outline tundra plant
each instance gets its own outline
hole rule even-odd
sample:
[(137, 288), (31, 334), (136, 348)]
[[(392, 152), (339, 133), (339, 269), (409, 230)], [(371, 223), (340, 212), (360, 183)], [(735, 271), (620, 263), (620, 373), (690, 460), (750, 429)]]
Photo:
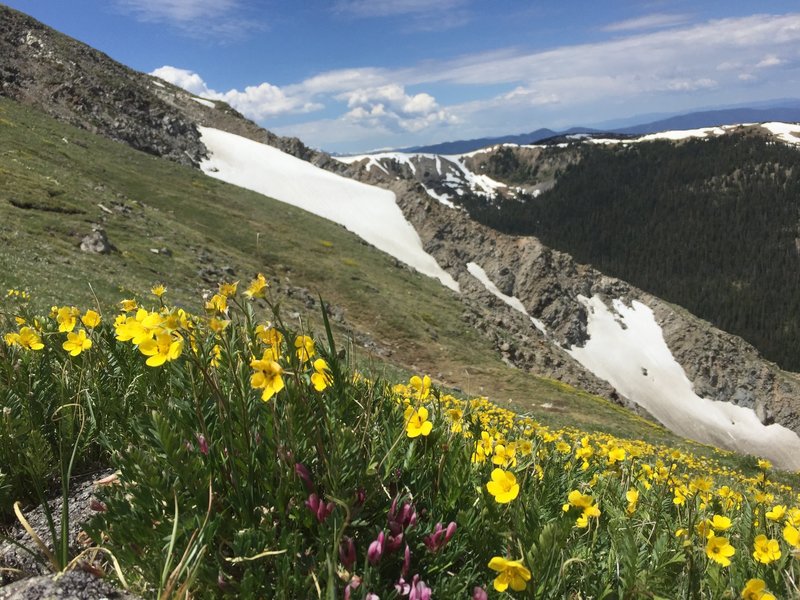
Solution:
[(770, 464), (762, 460), (749, 476), (721, 466), (713, 460), (644, 442), (566, 428), (556, 430), (480, 398), (461, 400), (434, 387), (427, 375), (394, 385), (356, 371), (350, 349), (337, 346), (323, 306), (324, 340), (283, 320), (264, 277), (259, 275), (241, 293), (236, 282), (224, 283), (205, 303), (205, 314), (192, 314), (169, 304), (166, 286), (155, 286), (151, 303), (124, 299), (115, 317), (69, 306), (55, 307), (49, 317), (34, 317), (17, 304), (7, 310), (5, 344), (0, 353), (2, 426), (0, 450), (8, 498), (42, 498), (51, 478), (67, 481), (72, 470), (112, 463), (117, 484), (105, 488), (89, 533), (117, 559), (126, 578), (141, 592), (162, 597), (379, 598), (762, 598), (797, 594), (800, 515), (796, 490), (772, 480)]

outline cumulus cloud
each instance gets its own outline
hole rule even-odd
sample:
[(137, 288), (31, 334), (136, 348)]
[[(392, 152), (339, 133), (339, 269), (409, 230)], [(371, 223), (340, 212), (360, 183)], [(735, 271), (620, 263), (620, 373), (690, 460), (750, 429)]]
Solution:
[(345, 101), (350, 111), (345, 114), (344, 118), (349, 121), (376, 127), (414, 132), (439, 124), (451, 124), (457, 121), (456, 117), (438, 105), (434, 97), (427, 93), (407, 94), (403, 86), (396, 84), (389, 84), (382, 86), (352, 90), (338, 96), (337, 99)]
[(323, 105), (312, 101), (301, 95), (291, 95), (279, 87), (265, 82), (258, 85), (248, 86), (243, 90), (232, 89), (225, 92), (218, 92), (210, 88), (200, 75), (189, 70), (168, 66), (164, 66), (154, 70), (151, 74), (182, 88), (195, 95), (214, 100), (223, 100), (249, 118), (259, 120), (283, 114), (298, 113), (306, 113), (321, 109)]
[(773, 54), (771, 54), (766, 56), (760, 61), (755, 65), (755, 68), (765, 68), (772, 67), (780, 65), (785, 62)]
[[(265, 83), (226, 92), (211, 91), (200, 76), (191, 72), (173, 72), (164, 77), (202, 96), (225, 99), (252, 118), (317, 111), (325, 104), (327, 109), (315, 120), (280, 124), (276, 131), (299, 136), (308, 143), (332, 150), (355, 150), (367, 147), (411, 145), (425, 142), (519, 132), (521, 128), (545, 126), (556, 127), (594, 123), (644, 110), (677, 111), (703, 105), (724, 104), (749, 100), (757, 83), (760, 98), (779, 97), (800, 85), (800, 13), (729, 18), (693, 24), (678, 24), (678, 15), (614, 24), (615, 35), (590, 43), (559, 46), (542, 51), (515, 47), (389, 68), (370, 66), (329, 71), (280, 87)], [(406, 11), (411, 17), (422, 14), (424, 2), (372, 0), (368, 3), (342, 2), (354, 12), (360, 5), (362, 16), (388, 16), (393, 11)], [(467, 98), (455, 104), (440, 101), (445, 96)]]

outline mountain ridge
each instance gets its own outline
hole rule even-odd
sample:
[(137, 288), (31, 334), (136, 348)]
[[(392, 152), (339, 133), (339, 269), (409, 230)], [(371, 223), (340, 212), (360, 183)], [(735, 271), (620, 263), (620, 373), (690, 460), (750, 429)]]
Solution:
[[(787, 105), (782, 107), (756, 108), (734, 108), (694, 111), (630, 126), (605, 128), (576, 126), (557, 131), (549, 128), (540, 128), (529, 133), (504, 135), (464, 140), (458, 140), (426, 145), (421, 145), (391, 150), (393, 152), (410, 153), (428, 153), (450, 155), (467, 153), (500, 144), (507, 144), (529, 145), (560, 137), (584, 133), (600, 135), (605, 134), (629, 135), (657, 133), (665, 131), (693, 129), (747, 123), (757, 123), (774, 121), (789, 122), (800, 122), (800, 106)], [(364, 154), (377, 154), (385, 151), (361, 153)]]

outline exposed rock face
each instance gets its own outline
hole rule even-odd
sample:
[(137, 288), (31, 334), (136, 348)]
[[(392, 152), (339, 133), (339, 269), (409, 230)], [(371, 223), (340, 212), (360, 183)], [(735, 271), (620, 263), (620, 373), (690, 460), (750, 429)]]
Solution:
[(165, 102), (149, 89), (150, 77), (123, 66), (102, 53), (51, 29), (27, 15), (0, 5), (0, 94), (37, 108), (58, 119), (129, 145), (139, 150), (188, 165), (196, 165), (206, 155), (195, 124), (181, 112)]
[(119, 590), (109, 583), (83, 571), (70, 571), (60, 576), (50, 575), (34, 577), (0, 588), (0, 600), (97, 600), (103, 598), (110, 600), (136, 600), (138, 597)]

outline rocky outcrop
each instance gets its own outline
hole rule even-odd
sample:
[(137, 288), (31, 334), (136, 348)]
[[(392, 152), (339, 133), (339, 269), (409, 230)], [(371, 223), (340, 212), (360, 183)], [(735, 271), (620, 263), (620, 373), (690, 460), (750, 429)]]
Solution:
[(0, 5), (0, 94), (36, 108), (60, 120), (129, 145), (139, 150), (188, 165), (197, 165), (206, 153), (195, 124), (183, 113), (167, 103), (149, 88), (150, 77), (121, 65), (104, 54), (49, 28), (27, 15)]
[(100, 579), (85, 571), (69, 571), (63, 574), (55, 575), (45, 575), (26, 579), (4, 587), (0, 588), (0, 600), (97, 600), (102, 598), (110, 600), (137, 600), (139, 597), (120, 590), (105, 580)]

